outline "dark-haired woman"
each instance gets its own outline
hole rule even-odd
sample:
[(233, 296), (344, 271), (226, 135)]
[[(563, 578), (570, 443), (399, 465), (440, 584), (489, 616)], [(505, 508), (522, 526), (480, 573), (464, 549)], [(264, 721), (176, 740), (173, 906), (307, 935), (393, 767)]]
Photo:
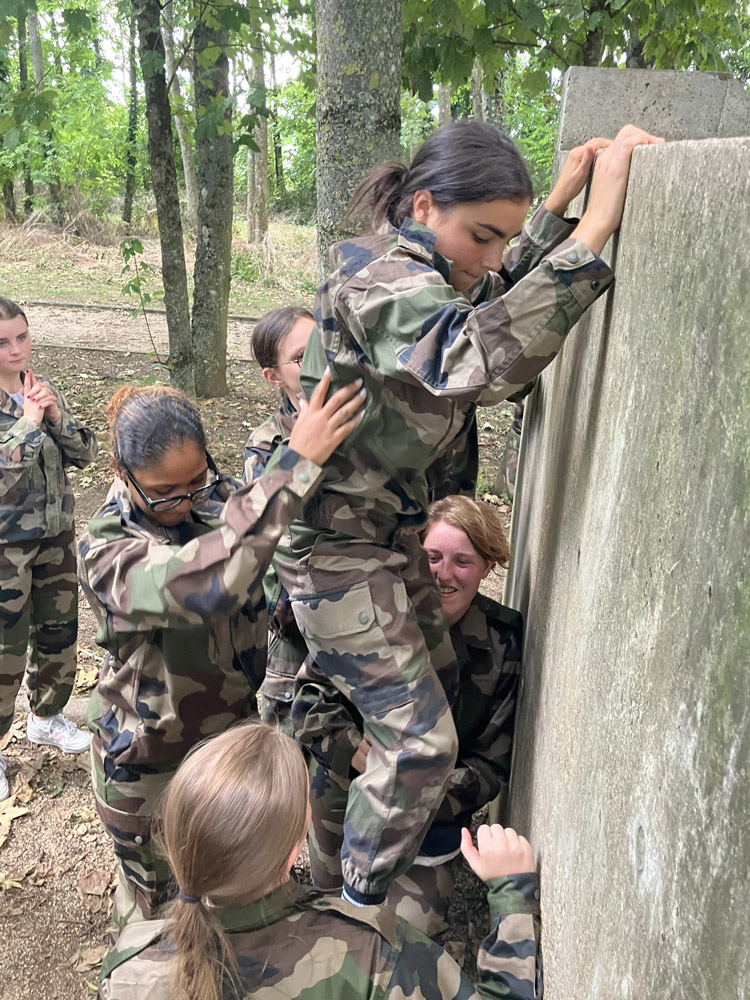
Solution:
[(258, 481), (246, 486), (220, 475), (206, 449), (205, 434), (196, 407), (179, 391), (165, 387), (124, 387), (115, 393), (108, 406), (112, 461), (116, 476), (108, 501), (90, 523), (80, 542), (79, 571), (82, 585), (99, 625), (97, 640), (107, 651), (98, 686), (89, 705), (88, 721), (94, 736), (92, 751), (94, 789), (100, 818), (111, 837), (122, 869), (115, 910), (116, 923), (152, 916), (169, 895), (170, 872), (155, 856), (151, 842), (151, 817), (155, 802), (188, 750), (207, 736), (220, 732), (237, 720), (253, 713), (255, 696), (265, 668), (266, 620), (262, 579), (280, 535), (322, 478), (321, 465), (357, 422), (363, 398), (358, 385), (348, 386), (325, 403), (328, 376), (302, 412), (286, 447), (280, 448)]
[[(300, 369), (305, 349), (315, 324), (312, 313), (303, 306), (291, 305), (270, 311), (259, 320), (252, 333), (253, 358), (260, 365), (263, 378), (280, 392), (280, 404), (278, 410), (252, 433), (245, 444), (243, 477), (248, 483), (261, 475), (272, 455), (290, 435), (299, 411), (300, 400), (304, 398), (300, 384)], [(290, 713), (296, 675), (307, 654), (307, 649), (290, 609), (288, 597), (272, 565), (265, 576), (264, 583), (269, 615), (269, 641), (266, 674), (259, 693), (261, 718), (275, 724), (288, 735), (292, 734)], [(277, 550), (289, 559), (286, 540), (282, 539)]]
[[(612, 272), (598, 255), (621, 219), (632, 149), (658, 140), (628, 125), (613, 142), (597, 139), (573, 151), (550, 198), (528, 224), (516, 246), (506, 253), (509, 241), (521, 231), (533, 195), (526, 167), (511, 141), (489, 125), (475, 122), (447, 125), (425, 140), (410, 167), (387, 163), (365, 178), (355, 198), (356, 207), (371, 209), (373, 231), (333, 247), (331, 276), (317, 294), (316, 323), (302, 365), (302, 386), (308, 393), (328, 366), (335, 382), (361, 376), (368, 390), (365, 418), (355, 434), (328, 464), (323, 487), (305, 511), (305, 523), (291, 528), (295, 561), (277, 568), (291, 598), (295, 616), (318, 668), (360, 712), (371, 748), (365, 773), (352, 784), (344, 829), (343, 861), (344, 895), (361, 904), (381, 902), (393, 878), (410, 865), (438, 805), (456, 756), (457, 740), (450, 709), (457, 688), (457, 669), (436, 590), (416, 533), (425, 520), (433, 468), (471, 424), (476, 405), (492, 405), (510, 396), (552, 361), (573, 324), (612, 281)], [(562, 219), (569, 201), (584, 187), (597, 149), (601, 149), (586, 213), (578, 224)]]

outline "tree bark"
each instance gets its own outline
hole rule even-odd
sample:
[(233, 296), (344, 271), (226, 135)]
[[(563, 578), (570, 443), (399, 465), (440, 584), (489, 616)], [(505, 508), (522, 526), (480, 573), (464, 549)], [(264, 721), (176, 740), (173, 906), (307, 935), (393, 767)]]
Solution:
[[(199, 196), (198, 211), (198, 235), (195, 260), (193, 314), (193, 341), (196, 353), (196, 391), (201, 396), (226, 395), (226, 342), (230, 280), (233, 196), (233, 165), (229, 62), (227, 54), (228, 32), (222, 28), (213, 28), (200, 19), (196, 26), (194, 39), (196, 71), (194, 80), (197, 123), (197, 129), (207, 126), (196, 140)], [(218, 55), (211, 69), (201, 68), (201, 53), (217, 50)], [(207, 114), (215, 115), (221, 105), (224, 113), (212, 123), (204, 121)]]
[[(265, 117), (260, 116), (254, 130), (255, 140), (259, 148), (259, 152), (253, 152), (253, 177), (254, 181), (253, 202), (253, 235), (252, 242), (261, 243), (266, 239), (268, 232), (268, 123)], [(264, 52), (262, 46), (262, 38), (258, 38), (258, 48), (253, 52), (254, 66), (254, 80), (256, 87), (265, 89), (264, 61)]]
[(152, 185), (155, 197), (161, 249), (165, 307), (169, 337), (171, 377), (174, 383), (190, 395), (195, 395), (194, 356), (190, 322), (182, 227), (173, 149), (171, 116), (164, 65), (164, 50), (160, 27), (160, 0), (140, 0), (136, 8), (141, 68), (145, 88), (149, 157)]
[[(274, 172), (277, 195), (282, 198), (286, 195), (282, 143), (278, 115), (275, 111), (271, 117), (274, 155)], [(272, 52), (270, 57), (271, 65), (271, 83), (273, 92), (276, 93), (276, 84), (275, 61), (274, 55)]]
[(483, 101), (482, 72), (479, 62), (475, 60), (473, 68), (471, 84), (472, 115), (475, 121), (483, 121)]
[(192, 233), (197, 232), (198, 222), (198, 198), (197, 181), (192, 140), (189, 127), (182, 110), (183, 100), (179, 78), (175, 71), (175, 58), (173, 24), (173, 4), (171, 0), (163, 9), (162, 31), (165, 49), (167, 78), (172, 80), (170, 92), (174, 97), (175, 110), (174, 115), (181, 152), (186, 193), (188, 227)]
[(452, 120), (451, 109), (451, 89), (449, 84), (438, 84), (438, 125), (441, 126), (448, 123)]
[(6, 221), (14, 224), (18, 222), (16, 211), (16, 201), (13, 181), (8, 179), (3, 182), (3, 201)]
[(505, 70), (500, 70), (495, 74), (494, 86), (494, 90), (491, 92), (484, 91), (484, 120), (493, 124), (500, 130), (504, 130), (505, 126)]
[[(50, 128), (42, 138), (43, 148), (45, 156), (45, 165), (48, 171), (48, 184), (52, 217), (55, 224), (61, 224), (63, 219), (63, 201), (54, 148), (53, 134)], [(37, 94), (44, 88), (44, 68), (43, 55), (37, 10), (29, 8), (27, 12), (27, 22), (32, 64), (33, 77)]]
[[(27, 45), (26, 14), (19, 8), (18, 21), (19, 61), (19, 77), (21, 90), (26, 90), (28, 86), (28, 68)], [(25, 154), (23, 171), (24, 193), (24, 218), (29, 218), (33, 212), (34, 187), (28, 162), (28, 154)]]
[(122, 215), (122, 221), (128, 228), (132, 221), (132, 210), (136, 184), (137, 153), (136, 148), (138, 117), (137, 71), (136, 58), (136, 16), (131, 2), (129, 18), (129, 34), (128, 55), (129, 77), (129, 101), (128, 126), (126, 140), (126, 182)]
[[(600, 25), (587, 33), (582, 49), (582, 66), (597, 66), (601, 64), (604, 48), (604, 27)], [(590, 0), (588, 14), (607, 11), (608, 0)]]
[(317, 152), (318, 244), (321, 273), (325, 273), (330, 245), (343, 237), (343, 218), (356, 185), (368, 169), (384, 160), (398, 157), (400, 150), (400, 106), (402, 27), (402, 4), (397, 0), (382, 0), (374, 17), (371, 5), (364, 3), (353, 4), (346, 0), (317, 0), (316, 11), (317, 42), (317, 113), (316, 130)]

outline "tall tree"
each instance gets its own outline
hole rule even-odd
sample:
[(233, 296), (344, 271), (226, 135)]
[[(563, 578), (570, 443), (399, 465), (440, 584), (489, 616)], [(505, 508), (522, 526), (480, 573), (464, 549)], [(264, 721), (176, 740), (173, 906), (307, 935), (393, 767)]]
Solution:
[(198, 234), (194, 272), (195, 284), (193, 307), (193, 339), (196, 355), (195, 387), (200, 396), (216, 396), (226, 394), (226, 347), (229, 291), (231, 276), (231, 256), (233, 189), (232, 99), (230, 90), (227, 29), (216, 16), (207, 11), (196, 23), (194, 38), (196, 125), (196, 145), (199, 193), (198, 214)]
[[(62, 222), (63, 214), (63, 201), (51, 124), (46, 130), (42, 138), (50, 199), (50, 203), (53, 220), (57, 223)], [(32, 64), (32, 69), (36, 92), (40, 93), (44, 86), (45, 70), (39, 21), (36, 9), (30, 7), (27, 12), (27, 22)]]
[[(21, 91), (26, 91), (29, 83), (28, 72), (28, 66), (26, 18), (26, 10), (20, 3), (17, 20), (18, 30), (19, 82)], [(24, 217), (29, 218), (33, 211), (34, 186), (29, 164), (28, 151), (24, 156), (23, 178), (24, 182)]]
[(384, 0), (378, 5), (377, 18), (367, 3), (350, 4), (347, 0), (317, 0), (317, 131), (318, 248), (322, 270), (327, 267), (327, 253), (331, 244), (344, 236), (342, 224), (353, 191), (364, 173), (376, 163), (398, 156), (400, 149), (400, 108), (402, 29), (402, 5), (400, 0)]
[(438, 121), (439, 127), (451, 121), (451, 88), (449, 84), (440, 83), (438, 86)]
[(162, 10), (162, 32), (164, 41), (167, 77), (171, 80), (170, 95), (181, 151), (186, 197), (188, 228), (195, 233), (198, 225), (198, 199), (197, 178), (193, 150), (193, 143), (187, 118), (175, 57), (174, 26), (174, 1), (170, 0)]
[(128, 122), (126, 142), (127, 153), (126, 166), (126, 182), (122, 214), (122, 220), (126, 227), (130, 226), (132, 219), (132, 210), (136, 184), (137, 156), (138, 101), (137, 80), (136, 45), (136, 16), (135, 11), (131, 2), (128, 14), (128, 64), (129, 86), (128, 109)]
[(161, 250), (165, 308), (169, 337), (172, 381), (191, 396), (195, 394), (194, 354), (191, 330), (183, 236), (173, 146), (171, 115), (165, 71), (165, 52), (160, 27), (160, 0), (135, 0), (141, 69), (145, 87), (149, 158), (152, 183), (156, 205)]
[[(252, 158), (251, 171), (248, 176), (248, 242), (261, 243), (266, 239), (268, 231), (268, 134), (267, 119), (261, 115), (257, 119), (254, 131), (256, 149), (249, 154)], [(265, 104), (266, 85), (265, 81), (263, 36), (259, 33), (253, 52), (253, 87), (255, 95), (261, 95)]]

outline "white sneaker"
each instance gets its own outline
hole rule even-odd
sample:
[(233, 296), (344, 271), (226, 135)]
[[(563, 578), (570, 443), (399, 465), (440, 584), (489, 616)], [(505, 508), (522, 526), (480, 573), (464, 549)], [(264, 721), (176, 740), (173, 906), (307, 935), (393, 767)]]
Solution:
[(10, 792), (7, 776), (7, 762), (1, 752), (0, 754), (0, 801), (3, 801), (9, 798)]
[(67, 753), (78, 754), (87, 750), (91, 745), (92, 735), (81, 730), (76, 725), (59, 714), (49, 718), (37, 719), (30, 713), (27, 720), (27, 737), (30, 743), (54, 746)]

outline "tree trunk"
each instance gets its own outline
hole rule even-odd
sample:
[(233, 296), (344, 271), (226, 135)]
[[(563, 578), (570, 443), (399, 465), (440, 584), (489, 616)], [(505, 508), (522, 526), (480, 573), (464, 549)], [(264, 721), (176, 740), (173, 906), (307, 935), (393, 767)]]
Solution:
[(247, 242), (251, 244), (255, 242), (255, 218), (254, 214), (255, 192), (256, 181), (255, 180), (255, 163), (254, 154), (252, 150), (248, 147), (246, 159), (247, 179), (246, 204), (246, 236)]
[[(19, 64), (19, 73), (20, 87), (22, 91), (28, 89), (28, 68), (27, 45), (26, 14), (19, 7), (18, 20)], [(23, 178), (24, 184), (24, 218), (29, 218), (33, 212), (34, 187), (28, 161), (28, 152), (24, 156)]]
[[(255, 128), (254, 136), (260, 152), (253, 152), (253, 171), (254, 183), (253, 206), (253, 242), (261, 243), (266, 239), (268, 232), (268, 127), (267, 118), (260, 116)], [(258, 48), (253, 52), (254, 64), (254, 79), (256, 87), (265, 89), (264, 63), (264, 52), (262, 46), (262, 38), (258, 38)]]
[(197, 232), (198, 220), (198, 191), (192, 140), (188, 123), (182, 111), (184, 105), (179, 78), (175, 71), (175, 59), (173, 25), (173, 3), (169, 2), (163, 9), (162, 31), (165, 49), (167, 78), (172, 80), (170, 92), (173, 96), (174, 114), (182, 159), (186, 193), (188, 229), (193, 233)]
[(472, 115), (475, 121), (483, 121), (483, 103), (482, 70), (479, 62), (475, 60), (473, 68), (471, 84)]
[[(582, 50), (582, 66), (600, 66), (604, 50), (604, 25), (600, 25), (587, 33)], [(607, 10), (608, 0), (590, 0), (588, 14), (590, 15), (596, 12), (603, 12)]]
[(9, 179), (3, 182), (3, 201), (6, 221), (14, 224), (18, 222), (16, 211), (16, 201), (13, 181)]
[(386, 0), (378, 5), (377, 18), (367, 3), (350, 4), (349, 0), (317, 0), (317, 115), (316, 130), (317, 152), (318, 244), (321, 273), (325, 273), (330, 245), (343, 237), (343, 218), (356, 185), (368, 169), (384, 160), (398, 157), (400, 150), (400, 101), (402, 34), (402, 5), (400, 0)]
[[(271, 118), (274, 155), (274, 172), (277, 196), (283, 198), (286, 194), (283, 159), (283, 154), (281, 136), (278, 115), (275, 111)], [(276, 84), (275, 61), (274, 55), (272, 52), (270, 57), (271, 65), (271, 83), (273, 92), (276, 93)]]
[(131, 3), (129, 18), (129, 36), (128, 55), (129, 77), (129, 101), (128, 126), (126, 140), (126, 182), (122, 215), (122, 221), (128, 228), (132, 221), (132, 210), (136, 184), (137, 152), (136, 148), (138, 116), (137, 70), (136, 59), (136, 17)]
[(438, 125), (441, 126), (451, 122), (452, 118), (451, 111), (451, 87), (447, 84), (438, 84)]
[[(48, 182), (52, 217), (55, 224), (61, 224), (63, 217), (63, 202), (54, 149), (53, 135), (50, 128), (42, 138), (45, 161), (45, 166), (48, 171)], [(27, 12), (27, 21), (34, 81), (37, 94), (44, 88), (44, 63), (38, 17), (36, 10), (29, 8)]]
[(500, 130), (504, 130), (505, 126), (505, 70), (499, 70), (495, 76), (493, 92), (484, 92), (484, 120), (493, 124)]
[[(228, 304), (230, 282), (233, 194), (233, 161), (229, 66), (227, 53), (228, 33), (226, 29), (212, 27), (199, 19), (194, 36), (196, 71), (194, 79), (197, 126), (201, 126), (203, 116), (211, 109), (223, 105), (223, 119), (196, 140), (199, 196), (198, 211), (198, 235), (195, 260), (193, 314), (193, 340), (196, 352), (196, 391), (201, 396), (217, 396), (226, 394), (226, 351)], [(218, 52), (216, 59), (211, 69), (201, 68), (201, 53)]]
[(145, 90), (149, 156), (152, 183), (156, 204), (161, 249), (165, 307), (169, 337), (172, 382), (190, 395), (195, 395), (194, 364), (195, 360), (191, 333), (182, 227), (173, 149), (173, 137), (164, 63), (164, 48), (159, 26), (160, 12), (159, 0), (141, 0), (137, 10), (140, 61)]
[(649, 69), (653, 68), (653, 60), (649, 61), (643, 58), (643, 51), (648, 35), (643, 39), (639, 38), (638, 34), (634, 29), (629, 38), (626, 54), (626, 68), (631, 69)]

